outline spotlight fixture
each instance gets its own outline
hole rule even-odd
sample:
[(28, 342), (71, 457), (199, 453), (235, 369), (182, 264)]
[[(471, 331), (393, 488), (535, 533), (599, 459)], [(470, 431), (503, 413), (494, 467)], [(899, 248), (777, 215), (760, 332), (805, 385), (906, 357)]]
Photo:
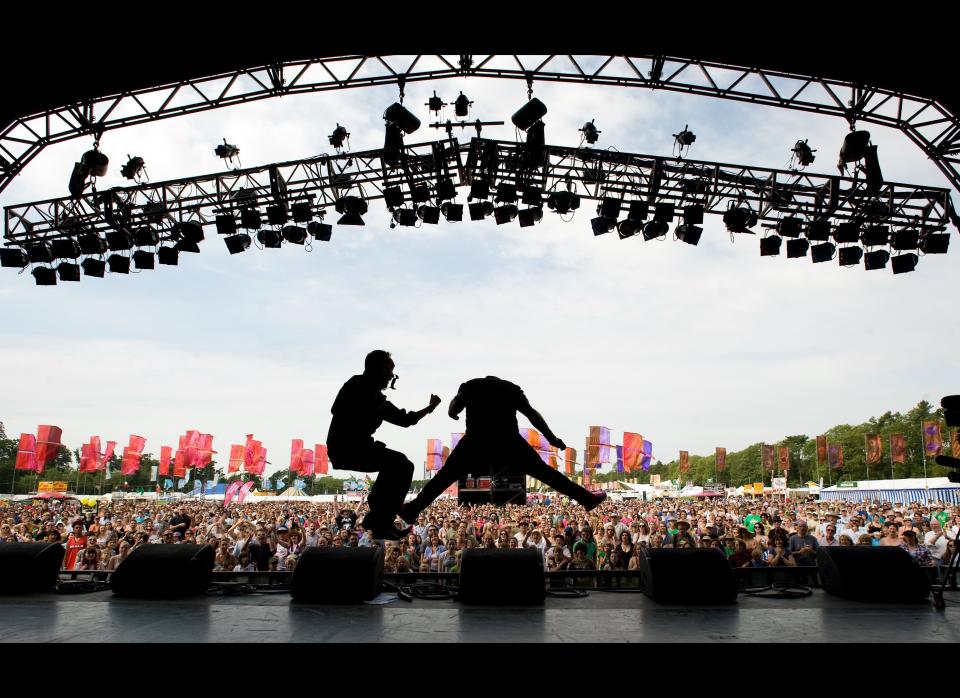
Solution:
[(461, 91), (454, 103), (455, 111), (456, 116), (462, 118), (468, 116), (469, 108), (474, 104)]
[(649, 205), (647, 201), (641, 200), (634, 200), (630, 202), (628, 214), (628, 219), (636, 223), (640, 223), (646, 219), (649, 213)]
[(854, 266), (859, 264), (863, 256), (863, 249), (858, 246), (847, 246), (839, 249), (839, 262), (840, 266)]
[(202, 227), (199, 223), (189, 221), (185, 222), (180, 222), (174, 225), (173, 232), (176, 238), (185, 240), (192, 243), (198, 243), (204, 240), (204, 235)]
[(245, 233), (241, 233), (225, 237), (224, 241), (228, 250), (231, 255), (241, 253), (248, 249), (251, 243), (251, 236)]
[(410, 227), (415, 226), (417, 219), (417, 215), (415, 210), (411, 208), (398, 208), (393, 213), (394, 224), (390, 225), (393, 227), (397, 224), (404, 227)]
[(617, 228), (618, 234), (621, 239), (625, 239), (634, 235), (641, 231), (643, 223), (634, 221), (628, 218), (618, 223)]
[(33, 263), (52, 263), (54, 258), (50, 244), (43, 242), (32, 243), (28, 248), (28, 253), (29, 261)]
[(818, 151), (809, 147), (807, 139), (797, 141), (792, 149), (791, 168), (796, 161), (802, 167), (806, 167), (812, 164), (816, 157), (812, 154)]
[(308, 232), (313, 236), (315, 240), (330, 242), (332, 235), (332, 225), (323, 223), (313, 222), (310, 222), (307, 227)]
[(547, 108), (543, 102), (536, 98), (532, 98), (530, 101), (513, 114), (511, 118), (512, 123), (520, 130), (526, 132), (547, 113)]
[(308, 202), (301, 201), (294, 203), (291, 207), (290, 211), (293, 221), (296, 223), (307, 223), (311, 221), (313, 217), (312, 205)]
[(493, 204), (488, 201), (482, 201), (470, 203), (468, 207), (471, 220), (476, 221), (482, 220), (486, 217), (493, 214), (494, 210)]
[(948, 250), (950, 240), (949, 233), (941, 233), (927, 232), (923, 237), (920, 249), (926, 254), (946, 254)]
[(70, 239), (58, 239), (51, 242), (51, 250), (53, 257), (62, 259), (66, 258), (75, 259), (79, 257), (81, 253), (80, 247), (76, 240)]
[(865, 268), (867, 270), (885, 269), (887, 263), (890, 259), (890, 253), (886, 250), (875, 250), (865, 254), (864, 258)]
[(232, 164), (233, 159), (238, 158), (240, 151), (237, 146), (227, 143), (226, 139), (224, 139), (222, 144), (216, 146), (214, 152), (216, 156)]
[(179, 252), (199, 253), (200, 251), (198, 244), (186, 238), (182, 238), (175, 243), (175, 249)]
[(836, 251), (836, 246), (829, 242), (825, 242), (812, 246), (810, 249), (812, 261), (814, 263), (819, 263), (832, 260)]
[(402, 206), (404, 202), (404, 196), (402, 190), (399, 186), (392, 186), (384, 189), (383, 194), (384, 202), (388, 209), (393, 209)]
[(283, 227), (281, 231), (282, 237), (289, 242), (293, 244), (304, 245), (307, 239), (308, 235), (306, 228), (298, 226), (289, 225)]
[(132, 180), (137, 180), (145, 167), (145, 163), (144, 159), (138, 156), (128, 156), (128, 160), (126, 164), (121, 167), (121, 174), (124, 178)]
[(490, 188), (489, 183), (485, 180), (474, 180), (471, 184), (469, 198), (474, 199), (486, 199), (490, 197)]
[(35, 279), (36, 285), (41, 286), (46, 286), (57, 285), (57, 275), (55, 270), (51, 267), (37, 266), (31, 272)]
[(446, 202), (441, 207), (441, 213), (448, 222), (458, 222), (462, 221), (463, 215), (463, 205)]
[(215, 223), (218, 234), (226, 236), (237, 234), (237, 220), (231, 215), (217, 215), (215, 218)]
[[(176, 266), (178, 264), (179, 250), (175, 247), (160, 247), (157, 251), (157, 256), (159, 264)], [(88, 259), (87, 261), (92, 261)]]
[(279, 249), (282, 245), (282, 237), (279, 231), (269, 228), (265, 228), (257, 232), (257, 239), (262, 247), (267, 248)]
[(103, 278), (105, 274), (106, 263), (102, 259), (86, 258), (81, 263), (84, 275), (97, 278)]
[(669, 224), (664, 221), (653, 220), (645, 224), (643, 228), (643, 236), (645, 241), (663, 237), (669, 230)]
[(914, 253), (907, 253), (892, 257), (891, 264), (893, 274), (897, 274), (906, 273), (914, 271), (920, 257)]
[(114, 251), (124, 251), (133, 248), (133, 236), (128, 230), (113, 230), (107, 232), (106, 237), (109, 250)]
[(535, 206), (525, 209), (521, 209), (518, 214), (518, 220), (520, 227), (530, 227), (541, 220), (543, 215), (542, 207)]
[(110, 273), (129, 274), (130, 268), (130, 257), (118, 254), (113, 254), (106, 258)]
[(56, 269), (60, 281), (72, 281), (79, 282), (81, 274), (80, 271), (80, 265), (78, 264), (67, 262), (61, 262)]
[(905, 251), (916, 250), (919, 246), (919, 234), (917, 230), (911, 229), (903, 229), (896, 232), (892, 237), (891, 245), (894, 250), (899, 251)]
[(398, 102), (394, 102), (384, 112), (383, 117), (386, 122), (396, 124), (405, 133), (409, 135), (418, 130), (421, 124), (420, 120), (411, 112)]
[(382, 160), (385, 166), (389, 168), (396, 168), (401, 163), (404, 145), (402, 128), (398, 125), (394, 123), (387, 123), (385, 127), (385, 133)]
[(688, 150), (696, 140), (696, 136), (693, 132), (689, 130), (689, 125), (685, 125), (685, 128), (680, 132), (676, 134), (672, 134), (675, 140), (674, 147), (674, 151), (678, 153), (682, 156), (686, 150)]
[(261, 214), (257, 209), (251, 208), (245, 208), (241, 210), (240, 225), (242, 228), (249, 229), (259, 229), (261, 226)]
[(426, 224), (438, 224), (440, 215), (440, 207), (422, 205), (417, 208), (417, 216)]
[(858, 223), (851, 221), (839, 223), (834, 230), (833, 235), (835, 242), (839, 244), (852, 243), (857, 243), (860, 239), (860, 228)]
[(427, 103), (425, 104), (431, 112), (438, 114), (446, 104), (441, 98), (437, 96), (436, 91), (434, 91), (433, 96), (429, 98)]
[(780, 250), (782, 243), (782, 238), (776, 235), (771, 235), (760, 239), (760, 256), (777, 256), (780, 254)]
[(518, 207), (513, 204), (505, 204), (494, 209), (494, 217), (497, 225), (505, 224), (515, 219), (518, 214)]
[(611, 232), (614, 228), (616, 223), (615, 219), (608, 218), (604, 216), (599, 216), (591, 219), (591, 225), (593, 233), (595, 236)]
[(108, 157), (95, 147), (83, 154), (81, 161), (84, 167), (91, 177), (102, 177), (107, 174), (109, 161)]
[(806, 236), (809, 241), (827, 242), (830, 237), (831, 226), (830, 221), (826, 219), (819, 219), (810, 222), (807, 227)]
[(155, 267), (155, 257), (153, 253), (145, 250), (138, 250), (133, 253), (133, 260), (135, 267), (139, 270), (153, 270)]
[(339, 225), (365, 225), (362, 217), (368, 210), (368, 205), (365, 199), (354, 196), (348, 196), (339, 198), (335, 203), (335, 210), (342, 215), (338, 222)]
[(585, 123), (579, 130), (583, 135), (584, 140), (591, 145), (596, 143), (601, 132), (595, 127), (594, 123), (595, 119)]
[(794, 238), (798, 238), (801, 232), (803, 222), (801, 218), (791, 216), (782, 218), (777, 221), (776, 228), (777, 233), (782, 237)]
[(655, 204), (654, 220), (658, 222), (669, 223), (673, 221), (675, 212), (675, 205), (672, 203), (665, 202)]
[(456, 196), (456, 188), (454, 182), (449, 178), (444, 177), (438, 180), (435, 187), (435, 191), (437, 202), (454, 199)]
[(682, 224), (677, 227), (676, 231), (676, 235), (679, 240), (691, 245), (696, 246), (698, 243), (702, 234), (702, 228), (698, 226), (690, 224)]
[(22, 249), (16, 248), (0, 248), (0, 267), (17, 268), (22, 268), (27, 266), (29, 262), (28, 256)]
[(139, 247), (150, 246), (156, 246), (159, 242), (159, 235), (157, 231), (147, 226), (143, 226), (134, 231), (133, 238), (135, 245)]
[(518, 198), (515, 184), (505, 182), (501, 182), (497, 187), (495, 198), (495, 202), (500, 203), (515, 203)]
[(330, 145), (339, 150), (341, 149), (345, 140), (348, 140), (350, 135), (344, 127), (337, 123), (333, 132), (328, 138)]
[(869, 226), (864, 232), (861, 237), (862, 244), (867, 247), (883, 246), (888, 244), (890, 236), (888, 226)]
[(569, 191), (560, 191), (551, 193), (548, 198), (547, 204), (549, 208), (559, 214), (565, 214), (580, 207), (580, 199), (578, 195)]
[(870, 140), (870, 133), (867, 131), (852, 131), (845, 136), (839, 155), (838, 169), (843, 173), (846, 164), (861, 160), (864, 156)]
[(522, 203), (528, 206), (537, 207), (542, 207), (543, 201), (543, 188), (535, 186), (528, 185), (524, 187), (521, 199)]
[(758, 215), (753, 211), (744, 207), (735, 207), (727, 210), (723, 215), (723, 220), (728, 231), (732, 233), (745, 233), (754, 234), (750, 229), (758, 223)]
[(425, 184), (419, 184), (411, 188), (411, 201), (414, 203), (425, 203), (430, 201), (430, 188)]
[(787, 257), (790, 258), (806, 257), (809, 249), (809, 241), (800, 237), (799, 239), (787, 239)]
[(702, 225), (704, 218), (704, 207), (699, 204), (688, 206), (683, 208), (683, 220), (685, 225)]
[(288, 216), (286, 206), (282, 205), (271, 205), (266, 208), (267, 221), (271, 225), (284, 225), (288, 220)]
[(883, 184), (883, 175), (881, 170), (877, 153), (878, 149), (876, 145), (869, 145), (865, 150), (863, 160), (863, 168), (868, 188), (875, 192), (879, 190)]
[(619, 217), (622, 203), (621, 199), (612, 197), (603, 197), (597, 207), (597, 212), (600, 216), (611, 219), (615, 222)]

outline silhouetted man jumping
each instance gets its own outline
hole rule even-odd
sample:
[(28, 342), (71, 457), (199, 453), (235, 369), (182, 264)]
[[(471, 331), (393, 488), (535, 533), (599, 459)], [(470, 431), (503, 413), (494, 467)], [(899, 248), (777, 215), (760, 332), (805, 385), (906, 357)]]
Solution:
[(508, 467), (514, 467), (583, 505), (589, 512), (607, 498), (604, 492), (592, 493), (578, 485), (556, 470), (548, 466), (519, 433), (516, 412), (522, 413), (548, 440), (550, 444), (561, 450), (566, 448), (564, 442), (555, 436), (539, 412), (532, 407), (520, 387), (500, 378), (489, 376), (468, 381), (460, 386), (458, 394), (451, 400), (448, 415), (456, 421), (460, 412), (466, 408), (466, 432), (449, 456), (445, 464), (434, 476), (415, 499), (400, 508), (400, 517), (407, 522), (415, 521), (418, 514), (452, 484), (467, 474), (489, 470), (492, 464), (502, 464)]
[(396, 408), (381, 392), (397, 380), (394, 371), (395, 365), (387, 351), (375, 350), (366, 356), (363, 374), (353, 376), (341, 388), (331, 409), (333, 415), (327, 440), (329, 458), (337, 469), (379, 473), (368, 497), (370, 511), (362, 522), (365, 529), (370, 530), (374, 538), (400, 539), (405, 533), (394, 526), (395, 517), (412, 481), (414, 466), (402, 453), (388, 449), (383, 443), (373, 439), (373, 434), (384, 421), (403, 427), (415, 425), (440, 404), (440, 398), (432, 394), (428, 406), (413, 413)]

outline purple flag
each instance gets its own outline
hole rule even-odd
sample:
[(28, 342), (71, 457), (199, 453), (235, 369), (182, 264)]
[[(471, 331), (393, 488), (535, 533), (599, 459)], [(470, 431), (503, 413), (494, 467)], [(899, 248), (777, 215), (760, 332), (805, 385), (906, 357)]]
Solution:
[(616, 445), (616, 465), (618, 473), (624, 473), (623, 449), (623, 445)]
[(649, 470), (652, 459), (652, 442), (644, 439), (643, 444), (643, 457), (641, 463), (641, 465), (644, 471)]

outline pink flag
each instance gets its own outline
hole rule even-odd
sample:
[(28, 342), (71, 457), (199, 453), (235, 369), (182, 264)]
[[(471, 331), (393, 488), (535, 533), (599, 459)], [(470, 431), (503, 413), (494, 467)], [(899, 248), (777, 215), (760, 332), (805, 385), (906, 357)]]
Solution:
[(224, 497), (224, 507), (229, 506), (232, 500), (239, 490), (243, 483), (239, 481), (235, 481), (229, 485), (226, 489)]
[(253, 481), (250, 481), (243, 484), (238, 493), (237, 503), (242, 504), (250, 490), (253, 486)]
[(624, 470), (628, 473), (640, 470), (643, 453), (643, 438), (640, 434), (628, 432), (624, 432), (623, 437), (623, 458)]
[(58, 453), (61, 446), (61, 441), (62, 431), (60, 427), (49, 425), (39, 425), (38, 429), (35, 454), (36, 458), (36, 472), (43, 473), (45, 467), (53, 461)]
[(201, 434), (199, 444), (199, 467), (205, 467), (211, 463), (213, 459), (213, 454), (218, 453), (213, 448), (213, 436), (209, 434)]
[(81, 452), (79, 464), (79, 473), (95, 471), (96, 464), (96, 460), (92, 452), (92, 446), (88, 443), (81, 444)]
[(99, 436), (92, 436), (90, 440), (91, 454), (94, 460), (91, 472), (101, 470), (104, 466), (103, 457), (101, 451), (101, 440)]
[(301, 458), (301, 453), (303, 450), (303, 439), (292, 439), (289, 470), (294, 473), (301, 473), (303, 466)]
[(442, 465), (442, 443), (440, 439), (427, 439), (427, 449), (426, 470), (435, 472), (441, 469)]
[(136, 435), (131, 435), (129, 441), (129, 446), (124, 448), (121, 473), (125, 476), (135, 474), (139, 468), (143, 449), (146, 441), (144, 437)]
[(173, 474), (175, 478), (185, 478), (186, 474), (185, 455), (183, 449), (178, 449), (175, 454), (174, 459), (174, 463)]
[(326, 445), (320, 444), (315, 444), (315, 468), (314, 473), (324, 475), (328, 474), (329, 468), (329, 460)]
[(36, 450), (36, 438), (33, 434), (21, 433), (18, 449), (15, 469), (20, 470), (30, 470), (37, 471)]
[(107, 441), (106, 450), (104, 454), (101, 462), (100, 469), (105, 469), (107, 464), (114, 455), (117, 444), (117, 442), (113, 441)]
[(159, 475), (165, 476), (169, 476), (170, 472), (170, 465), (172, 453), (172, 447), (168, 446), (161, 446), (160, 452), (159, 471)]
[(315, 456), (313, 449), (301, 449), (301, 456), (302, 468), (300, 474), (304, 476), (311, 476), (314, 474)]
[(464, 435), (464, 433), (451, 433), (451, 443), (450, 448), (452, 452), (455, 448)]
[(243, 464), (244, 460), (245, 447), (242, 445), (231, 445), (231, 452), (228, 467), (228, 473), (233, 473), (238, 472)]
[(183, 445), (184, 457), (184, 463), (186, 468), (194, 468), (201, 467), (201, 435), (199, 431), (195, 430), (187, 430)]
[(259, 476), (263, 474), (266, 462), (266, 450), (260, 441), (254, 440), (252, 434), (248, 434), (245, 453), (245, 460), (244, 464), (245, 470)]

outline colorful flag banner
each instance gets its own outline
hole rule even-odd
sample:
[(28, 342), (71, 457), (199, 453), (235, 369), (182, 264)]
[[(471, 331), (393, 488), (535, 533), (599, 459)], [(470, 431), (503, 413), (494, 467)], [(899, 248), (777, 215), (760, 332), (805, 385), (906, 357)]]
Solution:
[(865, 441), (866, 463), (872, 465), (876, 465), (880, 463), (882, 458), (882, 439), (880, 434), (874, 433), (869, 433), (865, 435)]
[(159, 470), (158, 466), (151, 466), (150, 478), (150, 482), (157, 482), (158, 478), (158, 470)]
[(200, 444), (199, 448), (200, 454), (200, 467), (205, 467), (213, 462), (213, 456), (216, 452), (213, 448), (213, 436), (209, 434), (200, 434)]
[(61, 446), (62, 429), (52, 425), (39, 425), (38, 428), (35, 453), (36, 457), (36, 472), (43, 473), (46, 466), (53, 462), (58, 453)]
[(559, 450), (556, 446), (549, 446), (548, 464), (552, 469), (557, 470), (559, 469)]
[(173, 476), (176, 478), (184, 478), (186, 475), (185, 454), (183, 449), (178, 449), (175, 454), (174, 459)]
[(451, 451), (454, 450), (464, 435), (464, 433), (451, 433), (451, 443), (450, 447)]
[(128, 447), (124, 448), (123, 453), (121, 474), (125, 476), (134, 474), (139, 470), (142, 454), (146, 441), (144, 437), (136, 435), (130, 435)]
[(582, 487), (589, 489), (592, 484), (592, 469), (585, 466), (583, 473)]
[(110, 463), (115, 453), (117, 442), (108, 440), (106, 445), (106, 449), (103, 455), (100, 470), (107, 470), (107, 477), (109, 478)]
[(618, 473), (624, 473), (625, 469), (623, 451), (623, 445), (616, 445), (616, 467)]
[(624, 469), (627, 473), (640, 471), (643, 454), (643, 438), (640, 434), (628, 432), (624, 432), (622, 448)]
[(224, 497), (224, 507), (229, 506), (232, 500), (236, 495), (243, 483), (239, 481), (235, 481), (227, 486)]
[(173, 480), (169, 478), (166, 478), (163, 483), (164, 489), (172, 489), (174, 484)]
[(292, 439), (291, 446), (291, 451), (289, 471), (294, 473), (298, 473), (301, 471), (303, 466), (301, 458), (301, 453), (303, 450), (303, 439)]
[(170, 466), (172, 455), (172, 447), (168, 446), (161, 446), (160, 450), (159, 471), (159, 475), (164, 476), (168, 476), (170, 473)]
[(900, 463), (902, 464), (906, 462), (906, 442), (905, 435), (901, 434), (892, 434), (890, 437), (890, 445), (892, 461), (894, 463)]
[(240, 470), (244, 463), (244, 459), (245, 447), (240, 444), (231, 445), (230, 457), (227, 472), (230, 473), (235, 473)]
[(442, 441), (439, 439), (427, 439), (427, 454), (425, 469), (430, 472), (437, 472), (442, 466)]
[(325, 475), (328, 474), (329, 468), (329, 459), (327, 451), (327, 446), (323, 444), (315, 444), (315, 463), (314, 470), (315, 474)]
[(688, 451), (681, 450), (679, 459), (680, 465), (679, 473), (684, 473), (688, 472), (690, 468), (689, 459), (689, 455)]
[(816, 436), (816, 443), (817, 465), (824, 465), (827, 461), (827, 440), (825, 435)]
[(724, 472), (726, 468), (726, 458), (727, 452), (726, 448), (717, 447), (716, 450), (715, 460), (717, 473)]
[(267, 479), (265, 479), (263, 483), (263, 489), (266, 490), (273, 490), (274, 488), (274, 484), (271, 480)]
[(609, 428), (602, 426), (590, 426), (588, 443), (587, 464), (593, 466), (597, 466), (603, 463), (609, 463), (611, 460), (611, 438)]
[(91, 444), (85, 443), (81, 445), (78, 471), (81, 473), (91, 472), (95, 470), (96, 466), (96, 459), (93, 453)]
[(564, 460), (565, 474), (569, 476), (574, 476), (576, 469), (576, 461), (577, 453), (575, 449), (571, 448), (567, 448), (564, 452)]
[(842, 444), (828, 444), (827, 448), (828, 454), (828, 464), (831, 469), (840, 469), (844, 466)]
[(773, 472), (775, 467), (775, 458), (776, 460), (775, 447), (772, 445), (762, 444), (762, 466), (764, 471)]
[(300, 474), (304, 476), (311, 476), (314, 474), (315, 462), (315, 454), (313, 449), (303, 448), (300, 455), (302, 466)]
[(250, 481), (243, 484), (237, 494), (237, 503), (242, 504), (247, 495), (254, 485), (253, 481)]
[(304, 488), (305, 484), (306, 484), (304, 480), (297, 478), (299, 479), (295, 479), (294, 483), (294, 487), (299, 490)]
[(938, 455), (942, 452), (942, 448), (943, 444), (941, 432), (941, 426), (939, 420), (930, 420), (922, 422), (924, 452), (926, 456), (931, 457)]
[(448, 457), (450, 453), (450, 448), (443, 445), (441, 455), (441, 467), (445, 466)]
[(652, 442), (648, 440), (643, 440), (643, 457), (641, 463), (642, 468), (644, 471), (648, 471), (650, 467), (652, 459)]
[(37, 471), (36, 448), (36, 438), (33, 434), (21, 433), (18, 448), (15, 469)]
[(956, 458), (960, 458), (960, 429), (955, 429), (952, 434), (951, 441), (951, 447), (952, 457)]
[(267, 462), (266, 459), (267, 449), (265, 449), (260, 441), (254, 439), (252, 434), (248, 434), (245, 447), (244, 462), (244, 470), (258, 476), (262, 476)]
[(101, 440), (99, 436), (92, 436), (90, 441), (91, 449), (91, 454), (94, 459), (94, 471), (98, 471), (102, 469), (104, 464), (103, 459), (103, 455), (101, 452)]
[(178, 481), (177, 485), (177, 489), (181, 489), (182, 490), (184, 488), (188, 481), (186, 478), (180, 478)]
[(791, 466), (790, 460), (790, 451), (789, 447), (778, 447), (778, 464), (780, 469), (784, 474), (788, 472)]

